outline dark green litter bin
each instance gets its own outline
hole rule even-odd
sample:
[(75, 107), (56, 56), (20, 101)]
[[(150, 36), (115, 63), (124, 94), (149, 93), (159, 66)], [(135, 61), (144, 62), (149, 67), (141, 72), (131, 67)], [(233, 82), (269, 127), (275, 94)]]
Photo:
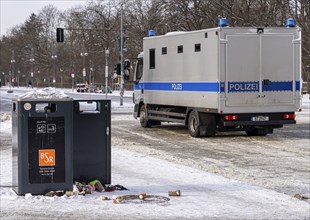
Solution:
[(74, 181), (83, 182), (87, 183), (93, 180), (98, 179), (103, 184), (111, 184), (111, 100), (74, 100), (73, 111), (73, 164), (74, 168), (73, 172), (73, 176)]
[(69, 98), (53, 99), (13, 99), (12, 122), (12, 135), (13, 139), (12, 143), (13, 153), (13, 179), (14, 191), (19, 195), (23, 195), (27, 193), (35, 194), (44, 194), (52, 190), (72, 190), (73, 186), (72, 181), (73, 181), (72, 136), (72, 106), (73, 100)]

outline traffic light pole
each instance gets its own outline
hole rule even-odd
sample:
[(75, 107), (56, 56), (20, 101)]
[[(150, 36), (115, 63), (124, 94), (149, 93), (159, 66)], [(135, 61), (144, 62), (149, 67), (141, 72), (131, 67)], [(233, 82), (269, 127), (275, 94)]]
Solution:
[(121, 59), (120, 64), (121, 62), (121, 74), (120, 91), (120, 106), (123, 106), (123, 102), (124, 86), (124, 68), (123, 64), (124, 59), (123, 48), (124, 44), (123, 46), (123, 0), (122, 0), (121, 5), (121, 31), (120, 29), (121, 35), (121, 42), (120, 47)]

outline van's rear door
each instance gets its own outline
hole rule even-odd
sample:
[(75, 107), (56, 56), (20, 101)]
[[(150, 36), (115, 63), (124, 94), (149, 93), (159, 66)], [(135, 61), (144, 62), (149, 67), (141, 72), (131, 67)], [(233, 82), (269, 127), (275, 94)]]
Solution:
[(226, 96), (226, 106), (256, 106), (261, 104), (261, 99), (257, 98), (260, 92), (259, 90), (260, 72), (260, 39), (258, 35), (230, 34), (232, 35), (227, 35), (226, 54)]
[(225, 66), (226, 78), (225, 87), (226, 107), (252, 107), (253, 110), (256, 106), (269, 106), (294, 105), (294, 95), (299, 86), (295, 79), (296, 61), (296, 53), (294, 45), (294, 34), (291, 32), (286, 32), (276, 33), (272, 32), (268, 33), (253, 31), (249, 32), (237, 32), (227, 33), (225, 42), (226, 46)]
[(294, 80), (294, 54), (293, 35), (275, 34), (269, 35), (265, 34), (261, 36), (261, 60), (262, 70), (261, 74), (262, 100), (262, 104), (266, 105), (283, 104), (294, 104), (294, 93), (293, 93), (296, 89), (296, 84)]

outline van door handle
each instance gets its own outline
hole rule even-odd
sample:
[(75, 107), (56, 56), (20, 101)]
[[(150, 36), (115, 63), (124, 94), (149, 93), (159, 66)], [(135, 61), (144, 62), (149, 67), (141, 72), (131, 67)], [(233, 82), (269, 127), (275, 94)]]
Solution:
[(268, 87), (270, 84), (270, 80), (268, 79), (264, 79), (263, 81), (263, 85)]

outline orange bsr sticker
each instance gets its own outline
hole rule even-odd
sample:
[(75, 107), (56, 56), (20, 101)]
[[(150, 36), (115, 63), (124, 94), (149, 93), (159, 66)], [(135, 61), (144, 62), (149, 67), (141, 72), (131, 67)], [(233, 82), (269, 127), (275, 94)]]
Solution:
[(39, 150), (39, 166), (55, 166), (55, 149), (50, 149), (48, 150)]

